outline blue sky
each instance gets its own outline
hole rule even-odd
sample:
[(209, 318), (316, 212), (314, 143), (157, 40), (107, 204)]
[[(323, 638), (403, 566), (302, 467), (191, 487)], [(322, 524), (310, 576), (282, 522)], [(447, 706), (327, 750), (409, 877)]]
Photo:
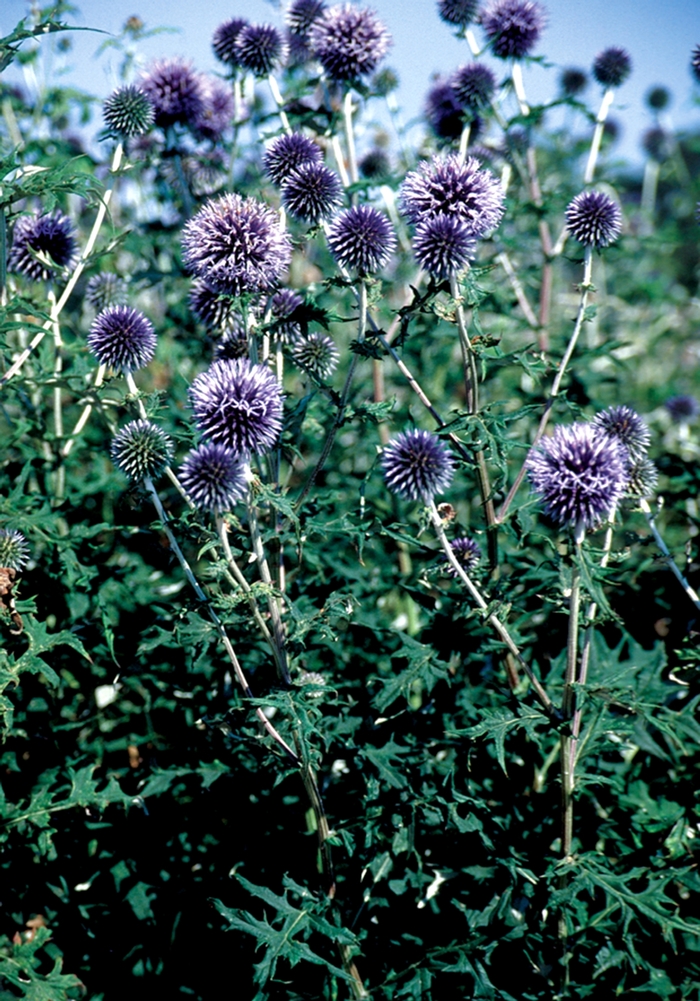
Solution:
[[(547, 0), (548, 25), (537, 51), (558, 67), (572, 65), (588, 68), (598, 51), (613, 44), (629, 50), (635, 68), (628, 82), (620, 88), (612, 115), (622, 126), (622, 136), (616, 152), (629, 159), (640, 160), (639, 135), (652, 122), (644, 103), (644, 95), (653, 84), (664, 83), (675, 96), (668, 113), (674, 126), (700, 127), (700, 105), (692, 99), (700, 95), (700, 84), (694, 86), (688, 68), (691, 49), (700, 42), (700, 0), (554, 0)], [(280, 24), (282, 15), (275, 5), (264, 0), (203, 0), (82, 0), (75, 22), (116, 33), (129, 15), (138, 14), (149, 27), (164, 25), (181, 29), (175, 34), (161, 34), (143, 45), (144, 57), (179, 54), (191, 58), (199, 70), (219, 70), (209, 42), (217, 24), (233, 15)], [(402, 81), (398, 97), (406, 120), (419, 114), (432, 73), (447, 73), (470, 58), (466, 42), (458, 41), (438, 18), (433, 0), (371, 0), (370, 4), (388, 25), (395, 42), (386, 62), (396, 68)], [(116, 85), (115, 60), (94, 58), (101, 36), (77, 32), (67, 62), (74, 67), (69, 81), (103, 98)], [(532, 101), (543, 101), (555, 94), (557, 73), (534, 65), (525, 71), (526, 86)], [(29, 8), (25, 0), (2, 0), (0, 7), (0, 32), (7, 34)], [(586, 93), (591, 106), (597, 106), (599, 96), (597, 84)]]

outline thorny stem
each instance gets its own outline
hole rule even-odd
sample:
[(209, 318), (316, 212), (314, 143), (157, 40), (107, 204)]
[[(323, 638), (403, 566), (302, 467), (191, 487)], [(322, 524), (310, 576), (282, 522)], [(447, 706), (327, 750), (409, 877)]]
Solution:
[(671, 570), (690, 599), (699, 610), (700, 608), (700, 598), (679, 569), (656, 525), (655, 520), (647, 500), (643, 497), (640, 501), (640, 506), (645, 516), (658, 547), (667, 559), (667, 566)]
[[(291, 684), (285, 646), (285, 634), (281, 616), (279, 597), (275, 594), (269, 594), (267, 600), (275, 643), (279, 654), (278, 667), (280, 678), (287, 685)], [(258, 567), (262, 581), (269, 589), (274, 587), (259, 530), (253, 499), (250, 497), (248, 503), (248, 518), (249, 530)]]
[[(63, 501), (65, 493), (65, 467), (62, 460), (61, 440), (64, 434), (62, 399), (62, 392), (60, 382), (63, 368), (62, 351), (63, 344), (59, 321), (57, 316), (53, 323), (52, 329), (54, 342), (53, 397), (54, 432), (57, 464), (55, 476), (54, 491), (54, 503), (58, 505)], [(55, 304), (54, 290), (50, 290), (48, 294), (51, 315), (53, 315)]]
[(539, 326), (539, 321), (532, 308), (522, 285), (506, 251), (500, 251), (497, 256), (496, 259), (502, 266), (510, 282), (516, 296), (519, 305), (529, 325), (536, 330)]
[(343, 110), (346, 139), (348, 153), (349, 173), (351, 183), (356, 183), (358, 179), (358, 173), (356, 153), (353, 124), (353, 118), (352, 91), (348, 90), (345, 95), (343, 103)]
[[(64, 458), (69, 455), (78, 437), (88, 421), (94, 406), (94, 402), (88, 402), (85, 406), (81, 415), (65, 443), (61, 453)], [(102, 384), (106, 370), (106, 365), (100, 364), (95, 374), (91, 387), (93, 392), (99, 388)]]
[[(550, 229), (546, 219), (542, 216), (538, 223), (538, 227), (543, 256), (543, 264), (539, 306), (539, 329), (538, 342), (540, 350), (546, 350), (548, 346), (548, 330), (551, 302), (553, 271), (552, 261), (554, 256)], [(531, 198), (538, 209), (542, 209), (543, 202), (534, 147), (530, 146), (527, 151), (526, 158)]]
[(292, 134), (292, 129), (288, 117), (284, 109), (284, 100), (282, 95), (276, 78), (273, 74), (269, 74), (267, 79), (269, 88), (278, 111), (279, 116), (282, 126), (287, 134)]
[(596, 122), (584, 176), (584, 184), (588, 185), (592, 183), (595, 171), (596, 164), (599, 153), (606, 119), (614, 98), (614, 91), (611, 87), (605, 90), (601, 104), (596, 118)]
[(513, 59), (511, 70), (511, 77), (516, 98), (518, 102), (520, 114), (527, 117), (531, 111), (527, 102), (525, 91), (521, 65), (519, 61)]

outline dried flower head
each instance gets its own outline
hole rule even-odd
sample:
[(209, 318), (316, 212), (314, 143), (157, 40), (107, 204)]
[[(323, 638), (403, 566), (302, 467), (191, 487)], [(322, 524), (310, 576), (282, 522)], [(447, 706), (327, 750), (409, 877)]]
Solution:
[(28, 543), (24, 535), (17, 530), (5, 529), (0, 529), (0, 567), (14, 571), (18, 573), (22, 571), (28, 562), (30, 554)]
[(627, 495), (634, 497), (647, 498), (653, 496), (656, 490), (658, 481), (658, 472), (653, 462), (644, 456), (637, 458), (628, 464), (627, 468), (628, 480), (626, 490)]
[(331, 224), (328, 234), (328, 244), (332, 255), (340, 266), (363, 275), (371, 274), (381, 269), (388, 261), (396, 246), (396, 239), (391, 225), (387, 217), (374, 207), (365, 204), (361, 204), (342, 211)]
[(252, 198), (244, 198), (237, 194), (227, 194), (217, 199), (207, 202), (184, 227), (182, 241), (184, 262), (198, 277), (204, 279), (212, 289), (234, 295), (271, 290), (276, 286), (289, 264), (291, 256), (291, 244), (288, 234), (282, 230), (278, 216), (271, 208)]
[(603, 192), (595, 191), (585, 191), (576, 196), (566, 209), (566, 224), (569, 231), (577, 241), (588, 247), (605, 247), (616, 241), (622, 230), (622, 215), (619, 207), (615, 201)]
[(270, 144), (263, 155), (263, 164), (265, 172), (275, 184), (280, 185), (295, 171), (304, 164), (311, 163), (321, 164), (323, 160), (323, 153), (319, 146), (312, 140), (301, 133), (292, 133), (277, 137)]
[(438, 0), (437, 4), (439, 17), (447, 24), (460, 26), (464, 27), (475, 20), (478, 9), (478, 0)]
[(460, 219), (474, 237), (480, 238), (497, 227), (503, 214), (504, 193), (500, 183), (492, 173), (482, 169), (478, 159), (469, 156), (463, 163), (458, 156), (452, 155), (443, 158), (433, 157), (431, 161), (420, 164), (417, 170), (408, 173), (400, 191), (400, 208), (411, 223), (418, 224), (435, 215), (452, 215)]
[(700, 404), (696, 398), (690, 395), (681, 394), (670, 398), (665, 401), (664, 406), (675, 423), (683, 424), (695, 420), (700, 414)]
[(192, 123), (193, 130), (198, 137), (215, 142), (231, 127), (235, 112), (234, 100), (230, 87), (213, 77), (201, 75), (202, 105)]
[(179, 58), (167, 58), (155, 61), (148, 72), (142, 77), (141, 88), (152, 102), (156, 126), (165, 129), (176, 123), (188, 124), (196, 120), (201, 111), (203, 102), (201, 76), (194, 71), (191, 63)]
[(319, 332), (312, 332), (307, 336), (299, 338), (292, 346), (292, 357), (298, 365), (320, 380), (328, 379), (336, 369), (339, 358), (339, 353), (331, 337)]
[(123, 305), (127, 302), (127, 281), (119, 275), (109, 272), (102, 272), (90, 278), (86, 286), (85, 301), (99, 312), (110, 306)]
[(323, 0), (292, 0), (285, 14), (285, 21), (291, 33), (298, 36), (306, 36), (314, 23), (324, 13), (326, 6)]
[(579, 531), (583, 528), (593, 528), (609, 516), (618, 503), (627, 485), (627, 451), (615, 439), (602, 435), (592, 424), (576, 423), (568, 426), (556, 426), (552, 437), (543, 439), (538, 446), (530, 451), (526, 461), (528, 475), (532, 489), (540, 498), (548, 515), (558, 524), (567, 524)]
[(129, 423), (122, 428), (113, 439), (110, 451), (112, 462), (130, 479), (137, 481), (158, 475), (171, 460), (173, 452), (173, 445), (171, 439), (160, 427), (148, 420), (140, 419)]
[(476, 254), (476, 241), (465, 224), (455, 216), (436, 215), (417, 225), (413, 243), (414, 255), (421, 266), (436, 279), (442, 280), (463, 269)]
[(243, 18), (233, 18), (224, 22), (217, 27), (212, 38), (212, 46), (215, 56), (223, 63), (233, 68), (238, 67), (238, 56), (235, 45), (237, 37), (241, 31), (249, 22)]
[(21, 274), (34, 281), (48, 281), (54, 277), (58, 270), (71, 267), (77, 261), (75, 230), (69, 218), (61, 212), (57, 210), (46, 215), (20, 216), (14, 226), (12, 247), (8, 256), (7, 266), (10, 271)]
[(294, 314), (304, 303), (302, 296), (290, 289), (282, 289), (273, 296), (270, 306), (273, 321), (271, 332), (275, 340), (282, 343), (290, 344), (297, 340), (302, 334), (302, 329), (298, 321), (294, 319)]
[(627, 449), (631, 459), (639, 458), (645, 455), (648, 450), (651, 440), (651, 435), (648, 427), (639, 415), (629, 407), (624, 405), (610, 407), (596, 414), (592, 422), (593, 427), (600, 433), (617, 441)]
[(252, 364), (246, 359), (216, 361), (192, 382), (189, 393), (196, 426), (203, 437), (226, 446), (241, 454), (265, 452), (277, 442), (282, 426), (282, 394), (274, 374), (265, 366)]
[(529, 54), (537, 42), (545, 25), (545, 9), (533, 0), (493, 0), (481, 14), (481, 24), (494, 56), (504, 59), (514, 58), (519, 59)]
[(582, 93), (588, 85), (588, 77), (585, 71), (574, 67), (570, 67), (563, 70), (560, 76), (560, 84), (562, 92), (569, 97), (574, 97)]
[(269, 75), (286, 58), (286, 48), (284, 38), (280, 31), (271, 24), (246, 24), (237, 35), (235, 42), (235, 50), (238, 63), (242, 68), (260, 77)]
[(454, 73), (451, 79), (452, 86), (456, 99), (462, 108), (473, 113), (488, 106), (495, 93), (497, 84), (495, 76), (488, 67), (482, 64), (476, 63), (459, 67)]
[(133, 85), (127, 85), (116, 90), (105, 101), (103, 105), (103, 117), (108, 130), (113, 134), (119, 136), (132, 136), (146, 133), (152, 126), (154, 122), (154, 109), (151, 101), (147, 95), (140, 87)]
[[(481, 550), (478, 544), (473, 540), (468, 537), (458, 537), (452, 541), (451, 546), (456, 560), (467, 574), (474, 570), (481, 558)], [(458, 576), (456, 571), (446, 558), (445, 554), (442, 554), (441, 561), (444, 565), (445, 571), (452, 576)]]
[(238, 454), (225, 445), (211, 442), (202, 444), (188, 453), (183, 461), (179, 474), (180, 481), (192, 502), (197, 508), (217, 514), (229, 511), (236, 501), (247, 495), (248, 486), (244, 463)]
[(420, 499), (427, 503), (436, 495), (445, 492), (451, 483), (454, 472), (454, 465), (451, 452), (435, 434), (424, 430), (412, 429), (400, 434), (386, 445), (382, 454), (382, 464), (387, 487), (398, 496), (414, 500)]
[(374, 71), (386, 54), (391, 44), (391, 38), (385, 26), (370, 8), (359, 8), (346, 4), (332, 7), (313, 23), (309, 33), (310, 44), (315, 57), (321, 63), (330, 80), (349, 81), (356, 80)]
[(625, 49), (618, 47), (610, 47), (598, 54), (594, 61), (592, 69), (593, 75), (597, 82), (606, 88), (619, 87), (629, 76), (632, 69), (631, 58)]
[(339, 176), (324, 164), (316, 162), (307, 162), (302, 164), (288, 176), (282, 185), (282, 201), (288, 212), (297, 219), (313, 224), (329, 218), (342, 201), (343, 188)]
[(134, 371), (146, 366), (154, 357), (156, 346), (156, 335), (152, 324), (141, 312), (128, 306), (111, 306), (99, 313), (93, 322), (87, 340), (88, 348), (100, 363), (117, 370)]
[(690, 68), (692, 74), (699, 83), (700, 81), (700, 44), (694, 47), (691, 54)]
[(455, 94), (451, 80), (443, 80), (436, 82), (427, 92), (424, 111), (426, 119), (433, 133), (438, 139), (454, 140), (459, 138), (464, 128), (464, 116), (462, 107)]

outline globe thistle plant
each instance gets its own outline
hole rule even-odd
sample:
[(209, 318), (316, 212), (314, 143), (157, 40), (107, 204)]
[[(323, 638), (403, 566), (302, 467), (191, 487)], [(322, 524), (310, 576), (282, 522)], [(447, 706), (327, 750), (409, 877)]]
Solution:
[(696, 419), (700, 414), (700, 404), (696, 398), (690, 395), (682, 394), (670, 398), (665, 401), (664, 405), (674, 423), (683, 424), (688, 423)]
[(391, 225), (387, 217), (374, 207), (364, 204), (359, 204), (341, 212), (331, 225), (328, 234), (328, 244), (332, 255), (340, 266), (363, 275), (373, 274), (382, 268), (388, 261), (396, 246), (396, 239)]
[(238, 64), (244, 69), (260, 77), (268, 76), (279, 65), (284, 61), (286, 54), (284, 38), (278, 29), (269, 24), (246, 24), (239, 32), (236, 38), (234, 47)]
[(641, 143), (644, 150), (655, 160), (660, 163), (670, 155), (672, 148), (672, 136), (663, 128), (657, 125), (645, 131), (642, 136)]
[(22, 216), (15, 221), (12, 245), (7, 262), (8, 271), (24, 275), (32, 281), (48, 281), (55, 277), (59, 270), (72, 267), (77, 259), (77, 250), (74, 227), (69, 218), (57, 209), (53, 214)]
[(188, 298), (189, 307), (196, 317), (208, 328), (214, 330), (222, 330), (227, 329), (238, 322), (242, 323), (242, 318), (232, 297), (221, 293), (213, 289), (203, 280), (198, 279), (193, 282)]
[(141, 368), (148, 364), (154, 356), (156, 347), (156, 335), (152, 324), (141, 312), (128, 306), (119, 305), (106, 308), (94, 320), (87, 338), (88, 348), (100, 363), (117, 370), (132, 372)]
[(616, 241), (622, 230), (622, 215), (619, 207), (615, 201), (603, 192), (595, 191), (584, 191), (573, 199), (565, 212), (567, 228), (574, 238), (585, 246), (600, 248), (605, 247)]
[(184, 262), (194, 273), (216, 291), (237, 295), (271, 290), (276, 286), (289, 264), (291, 256), (291, 243), (288, 234), (282, 230), (278, 216), (271, 208), (252, 198), (244, 198), (237, 194), (228, 194), (208, 202), (184, 227), (182, 241)]
[(451, 80), (438, 80), (429, 90), (426, 96), (424, 112), (427, 121), (433, 133), (438, 139), (453, 140), (457, 139), (461, 136), (464, 126), (464, 116), (462, 106), (456, 97)]
[(651, 440), (651, 435), (648, 427), (639, 415), (625, 404), (611, 407), (596, 414), (592, 422), (593, 427), (600, 433), (615, 440), (626, 448), (631, 459), (642, 458), (648, 450)]
[(217, 27), (212, 38), (212, 47), (216, 58), (229, 67), (234, 68), (238, 66), (238, 54), (236, 48), (236, 41), (241, 31), (249, 22), (243, 18), (233, 18), (224, 22)]
[(451, 452), (435, 434), (424, 430), (412, 429), (401, 433), (387, 444), (383, 450), (381, 459), (386, 484), (390, 491), (405, 499), (420, 500), (427, 504), (437, 495), (445, 492), (451, 483), (455, 471)]
[(312, 140), (301, 133), (292, 133), (277, 137), (270, 144), (263, 155), (263, 163), (264, 169), (269, 178), (277, 185), (283, 184), (291, 175), (303, 165), (311, 163), (319, 165), (323, 163), (323, 153), (319, 146)]
[(292, 357), (298, 365), (320, 380), (326, 380), (332, 375), (338, 365), (339, 354), (335, 344), (330, 336), (317, 332), (312, 332), (307, 336), (298, 338), (292, 345)]
[(494, 75), (489, 68), (482, 64), (477, 63), (461, 66), (455, 71), (451, 79), (452, 88), (456, 99), (463, 109), (472, 113), (487, 107), (495, 94), (497, 83)]
[(315, 224), (330, 217), (342, 200), (343, 187), (338, 175), (322, 163), (308, 162), (302, 164), (288, 176), (282, 185), (282, 200), (285, 207), (292, 216), (308, 223)]
[(627, 465), (628, 480), (626, 490), (628, 496), (639, 498), (648, 498), (653, 496), (656, 491), (658, 480), (658, 472), (654, 463), (645, 456), (635, 459)]
[(696, 81), (700, 82), (700, 43), (693, 48), (691, 55), (690, 67), (692, 75), (695, 77)]
[(179, 58), (167, 58), (156, 61), (142, 79), (141, 88), (152, 102), (154, 113), (155, 123), (159, 128), (166, 129), (175, 124), (189, 124), (195, 121), (201, 113), (203, 104), (202, 81), (189, 62)]
[(246, 358), (233, 361), (224, 360), (215, 362), (192, 382), (189, 393), (196, 426), (204, 438), (226, 446), (241, 454), (264, 452), (273, 447), (277, 441), (282, 427), (282, 394), (274, 374), (265, 366), (251, 364)]
[(649, 108), (656, 112), (664, 110), (670, 105), (672, 98), (671, 92), (666, 87), (657, 85), (652, 87), (645, 96), (646, 102)]
[(103, 105), (103, 116), (107, 129), (114, 135), (121, 137), (127, 137), (144, 134), (151, 128), (154, 122), (154, 110), (152, 102), (144, 91), (139, 86), (129, 85), (120, 88), (113, 92), (105, 101)]
[(373, 72), (386, 54), (391, 44), (391, 38), (385, 26), (371, 9), (354, 7), (348, 4), (330, 7), (312, 26), (308, 35), (313, 53), (331, 80), (345, 82), (356, 80)]
[(270, 309), (273, 321), (272, 333), (276, 341), (289, 344), (297, 340), (302, 334), (300, 323), (293, 319), (293, 315), (298, 308), (304, 304), (303, 297), (290, 289), (282, 289), (273, 296), (270, 305)]
[(179, 472), (179, 480), (192, 502), (198, 509), (217, 514), (229, 511), (237, 501), (246, 495), (248, 486), (244, 463), (238, 454), (225, 445), (211, 442), (203, 444), (192, 450), (186, 455)]
[(400, 208), (410, 222), (417, 225), (431, 215), (450, 215), (459, 218), (475, 238), (483, 237), (498, 226), (504, 212), (504, 196), (501, 184), (490, 172), (482, 169), (478, 160), (470, 156), (463, 163), (458, 156), (451, 155), (444, 157), (435, 157), (429, 162), (420, 164), (417, 170), (408, 173), (400, 191)]
[(545, 25), (545, 15), (544, 8), (533, 0), (494, 0), (482, 11), (480, 19), (482, 27), (494, 55), (502, 59), (520, 59), (530, 54), (538, 40)]
[[(472, 572), (481, 560), (481, 550), (477, 542), (468, 537), (458, 537), (451, 542), (451, 547), (457, 561), (466, 573)], [(450, 575), (456, 577), (458, 576), (457, 572), (447, 559), (446, 555), (443, 554), (441, 558), (445, 571)]]
[(112, 461), (126, 476), (135, 481), (157, 476), (170, 461), (173, 453), (173, 445), (171, 439), (160, 427), (148, 420), (140, 419), (129, 423), (122, 428), (113, 439), (110, 451)]
[(240, 323), (225, 327), (222, 335), (216, 344), (214, 354), (214, 361), (248, 358), (248, 338), (240, 316), (239, 317)]
[(202, 105), (192, 123), (193, 130), (198, 137), (216, 142), (232, 124), (235, 110), (234, 99), (230, 88), (217, 79), (207, 76), (201, 76), (202, 90)]
[(478, 0), (438, 0), (437, 6), (439, 17), (447, 24), (464, 27), (475, 20), (478, 9)]
[(606, 88), (612, 88), (619, 87), (630, 75), (632, 68), (631, 58), (625, 49), (618, 47), (610, 47), (598, 54), (594, 61), (592, 69), (593, 75), (597, 82)]
[(312, 54), (307, 35), (303, 35), (293, 34), (287, 29), (285, 33), (286, 58), (285, 65), (288, 67), (298, 67), (307, 64), (312, 58)]
[(391, 163), (387, 154), (384, 150), (375, 148), (368, 151), (360, 160), (358, 164), (359, 171), (362, 177), (372, 180), (386, 178), (391, 172)]
[(30, 553), (28, 544), (24, 535), (17, 530), (5, 529), (0, 529), (0, 568), (12, 570), (18, 573), (22, 571), (28, 562)]
[(588, 84), (588, 77), (585, 71), (574, 67), (570, 67), (563, 70), (560, 76), (560, 86), (564, 95), (568, 97), (575, 97), (582, 93), (586, 88)]
[(413, 243), (414, 255), (419, 263), (430, 275), (439, 280), (443, 280), (463, 269), (476, 254), (476, 241), (462, 221), (454, 216), (436, 215), (417, 225)]
[(113, 272), (102, 272), (90, 278), (86, 286), (85, 301), (98, 312), (112, 306), (123, 305), (127, 302), (127, 283), (125, 279)]
[(326, 6), (323, 0), (292, 0), (285, 14), (285, 22), (292, 34), (299, 36), (306, 36), (315, 21), (326, 11)]

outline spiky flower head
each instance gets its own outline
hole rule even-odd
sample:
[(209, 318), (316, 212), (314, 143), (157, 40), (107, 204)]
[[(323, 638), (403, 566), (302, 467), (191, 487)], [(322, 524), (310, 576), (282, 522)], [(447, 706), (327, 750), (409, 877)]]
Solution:
[(218, 191), (227, 183), (228, 177), (227, 163), (219, 150), (213, 149), (206, 152), (198, 152), (190, 156), (182, 157), (182, 165), (186, 180), (190, 187), (192, 194), (199, 196), (210, 196)]
[(184, 227), (182, 239), (184, 262), (198, 277), (204, 279), (213, 289), (234, 295), (271, 290), (276, 286), (289, 264), (291, 257), (291, 243), (288, 234), (282, 230), (278, 215), (268, 206), (251, 198), (244, 198), (237, 194), (227, 194), (219, 198), (208, 201)]
[(216, 361), (192, 382), (189, 393), (196, 426), (203, 437), (214, 442), (223, 444), (241, 454), (258, 453), (269, 450), (276, 442), (282, 427), (283, 404), (281, 390), (273, 373), (263, 365), (252, 364), (246, 359)]
[(651, 440), (651, 436), (648, 426), (636, 412), (626, 405), (617, 405), (596, 413), (591, 424), (600, 433), (615, 440), (626, 448), (631, 459), (639, 458), (645, 455), (648, 450)]
[(568, 206), (565, 214), (567, 228), (574, 238), (585, 246), (601, 248), (609, 245), (617, 240), (622, 230), (622, 214), (616, 202), (605, 193), (597, 191), (584, 191), (575, 197)]
[(234, 46), (238, 63), (242, 68), (260, 77), (267, 76), (280, 64), (284, 61), (286, 54), (286, 48), (284, 38), (280, 31), (271, 24), (246, 24), (237, 35)]
[(668, 107), (671, 102), (672, 98), (671, 92), (665, 87), (661, 85), (655, 85), (646, 93), (646, 101), (649, 107), (655, 111), (661, 111)]
[[(477, 542), (468, 537), (458, 537), (452, 541), (451, 546), (457, 561), (467, 574), (474, 570), (481, 558), (481, 550)], [(452, 576), (458, 576), (457, 572), (449, 562), (443, 553), (440, 561), (444, 564), (445, 571)]]
[(201, 77), (194, 70), (191, 63), (183, 59), (175, 57), (161, 59), (154, 62), (141, 81), (141, 88), (152, 102), (156, 126), (165, 129), (176, 123), (188, 124), (196, 120), (201, 111), (203, 101)]
[(384, 150), (376, 148), (368, 151), (360, 160), (358, 164), (360, 174), (367, 179), (379, 179), (388, 177), (391, 172), (391, 163), (387, 154)]
[(77, 254), (74, 226), (68, 217), (58, 210), (49, 214), (22, 216), (16, 220), (14, 227), (12, 247), (8, 256), (7, 266), (10, 271), (21, 274), (34, 281), (48, 281), (54, 277), (59, 270), (70, 267), (75, 263)]
[(609, 516), (621, 498), (627, 485), (627, 451), (616, 440), (600, 433), (592, 424), (579, 422), (571, 425), (555, 427), (553, 435), (542, 440), (539, 445), (531, 450), (526, 460), (526, 467), (532, 489), (540, 497), (546, 512), (555, 523), (572, 526), (578, 532), (585, 528), (594, 528)]
[(476, 254), (476, 241), (465, 224), (455, 216), (436, 215), (428, 218), (417, 226), (413, 242), (414, 255), (421, 266), (436, 279), (443, 280), (463, 269)]
[(225, 360), (234, 360), (248, 357), (248, 338), (241, 318), (240, 324), (233, 324), (225, 328), (220, 339), (215, 346), (214, 358), (216, 361)]
[(336, 81), (349, 81), (356, 80), (374, 71), (386, 54), (391, 44), (391, 35), (372, 9), (355, 7), (348, 4), (333, 6), (314, 22), (308, 35), (314, 56), (322, 65), (328, 77)]
[(648, 498), (654, 495), (658, 481), (658, 472), (653, 462), (645, 456), (636, 459), (629, 463), (627, 469), (628, 479), (626, 490), (627, 496)]
[(196, 136), (216, 142), (231, 126), (233, 121), (235, 108), (233, 95), (230, 88), (217, 79), (203, 74), (201, 78), (202, 92), (202, 106), (191, 124)]
[(280, 185), (295, 171), (304, 164), (311, 163), (321, 164), (323, 160), (323, 153), (319, 146), (312, 140), (301, 133), (292, 133), (277, 137), (270, 144), (263, 155), (263, 164), (265, 172), (275, 184)]
[(286, 58), (285, 65), (289, 67), (296, 67), (306, 65), (312, 58), (312, 53), (309, 44), (308, 35), (300, 35), (292, 33), (287, 29), (285, 32)]
[(386, 445), (382, 453), (382, 464), (387, 488), (399, 496), (413, 500), (421, 499), (427, 504), (435, 495), (445, 493), (451, 482), (455, 471), (451, 452), (436, 435), (428, 431), (412, 429), (400, 434)]
[(325, 12), (326, 6), (323, 0), (292, 0), (285, 14), (285, 21), (291, 33), (298, 36), (303, 36), (307, 35), (314, 22)]
[(426, 119), (433, 133), (438, 139), (454, 140), (459, 138), (464, 128), (464, 116), (462, 107), (455, 94), (450, 80), (442, 79), (433, 84), (426, 96), (424, 111)]
[(700, 404), (696, 398), (690, 395), (682, 394), (670, 398), (665, 401), (664, 406), (675, 423), (683, 424), (695, 420), (700, 414)]
[(135, 481), (157, 476), (170, 461), (173, 453), (173, 445), (171, 439), (160, 427), (148, 420), (138, 419), (127, 424), (117, 433), (112, 442), (110, 453), (113, 462), (126, 476)]
[(218, 514), (229, 511), (235, 502), (246, 495), (248, 487), (244, 463), (238, 454), (226, 445), (211, 442), (202, 444), (188, 453), (183, 461), (179, 474), (180, 482), (196, 508)]
[(483, 169), (477, 159), (469, 156), (463, 163), (456, 154), (443, 157), (433, 157), (431, 161), (420, 164), (417, 170), (408, 173), (400, 190), (400, 208), (411, 223), (418, 224), (431, 215), (450, 215), (459, 218), (466, 226), (473, 237), (480, 238), (497, 227), (502, 217), (504, 209), (504, 195), (502, 186), (494, 175)]
[(700, 81), (700, 44), (695, 46), (691, 54), (690, 70), (692, 74), (699, 83)]
[(85, 301), (99, 312), (110, 306), (123, 305), (127, 302), (127, 283), (125, 279), (113, 272), (102, 272), (90, 278), (86, 286)]
[(92, 324), (87, 339), (88, 348), (100, 363), (115, 369), (129, 372), (137, 370), (148, 364), (154, 356), (156, 347), (156, 335), (152, 324), (141, 312), (128, 306), (119, 305), (107, 308), (98, 314)]
[(322, 163), (308, 162), (302, 164), (288, 176), (282, 185), (282, 201), (288, 212), (297, 219), (313, 224), (329, 218), (342, 201), (343, 186), (338, 175)]
[(481, 14), (480, 18), (482, 27), (494, 55), (503, 59), (515, 58), (519, 59), (529, 54), (537, 42), (545, 25), (545, 9), (533, 0), (493, 0)]
[(272, 298), (270, 308), (273, 322), (271, 331), (274, 339), (282, 343), (291, 344), (301, 336), (302, 330), (299, 322), (293, 318), (295, 311), (305, 303), (302, 297), (291, 289), (281, 289)]
[(624, 49), (619, 47), (609, 47), (597, 55), (594, 61), (592, 69), (593, 75), (597, 82), (607, 88), (619, 87), (630, 75), (632, 68), (632, 62), (628, 52)]
[(249, 22), (243, 18), (233, 18), (224, 22), (217, 27), (212, 38), (212, 46), (215, 56), (223, 63), (233, 68), (238, 66), (238, 56), (235, 46), (236, 40), (240, 32)]
[(17, 572), (21, 572), (28, 562), (30, 553), (27, 541), (23, 534), (17, 530), (5, 529), (0, 529), (0, 567)]
[(478, 10), (478, 0), (438, 0), (437, 4), (439, 17), (447, 24), (461, 26), (463, 27), (474, 21)]
[(574, 97), (582, 93), (586, 88), (588, 84), (588, 76), (584, 70), (574, 67), (564, 68), (561, 74), (559, 80), (562, 92), (569, 97)]
[(652, 127), (644, 132), (641, 140), (642, 146), (649, 156), (658, 162), (662, 162), (670, 155), (672, 147), (672, 136), (663, 128), (657, 125)]
[(119, 136), (132, 136), (146, 133), (152, 126), (154, 122), (154, 109), (151, 101), (147, 95), (140, 87), (133, 85), (127, 85), (116, 90), (103, 103), (103, 117), (108, 130), (113, 134)]
[(239, 320), (242, 324), (242, 319), (236, 305), (236, 301), (231, 296), (223, 294), (212, 288), (204, 281), (197, 278), (193, 283), (188, 298), (189, 307), (196, 317), (208, 328), (214, 330), (224, 330), (235, 324)]
[(342, 211), (331, 224), (328, 234), (328, 244), (332, 255), (340, 266), (363, 275), (371, 274), (381, 269), (388, 261), (396, 246), (396, 239), (391, 225), (387, 217), (377, 209), (366, 204), (361, 204)]
[(460, 66), (452, 75), (451, 82), (455, 97), (462, 108), (470, 112), (475, 112), (488, 106), (495, 92), (497, 84), (495, 76), (487, 66), (477, 63)]
[(299, 338), (292, 346), (292, 357), (296, 363), (321, 381), (330, 377), (337, 367), (339, 356), (338, 351), (331, 337), (319, 332), (312, 332), (307, 336)]

